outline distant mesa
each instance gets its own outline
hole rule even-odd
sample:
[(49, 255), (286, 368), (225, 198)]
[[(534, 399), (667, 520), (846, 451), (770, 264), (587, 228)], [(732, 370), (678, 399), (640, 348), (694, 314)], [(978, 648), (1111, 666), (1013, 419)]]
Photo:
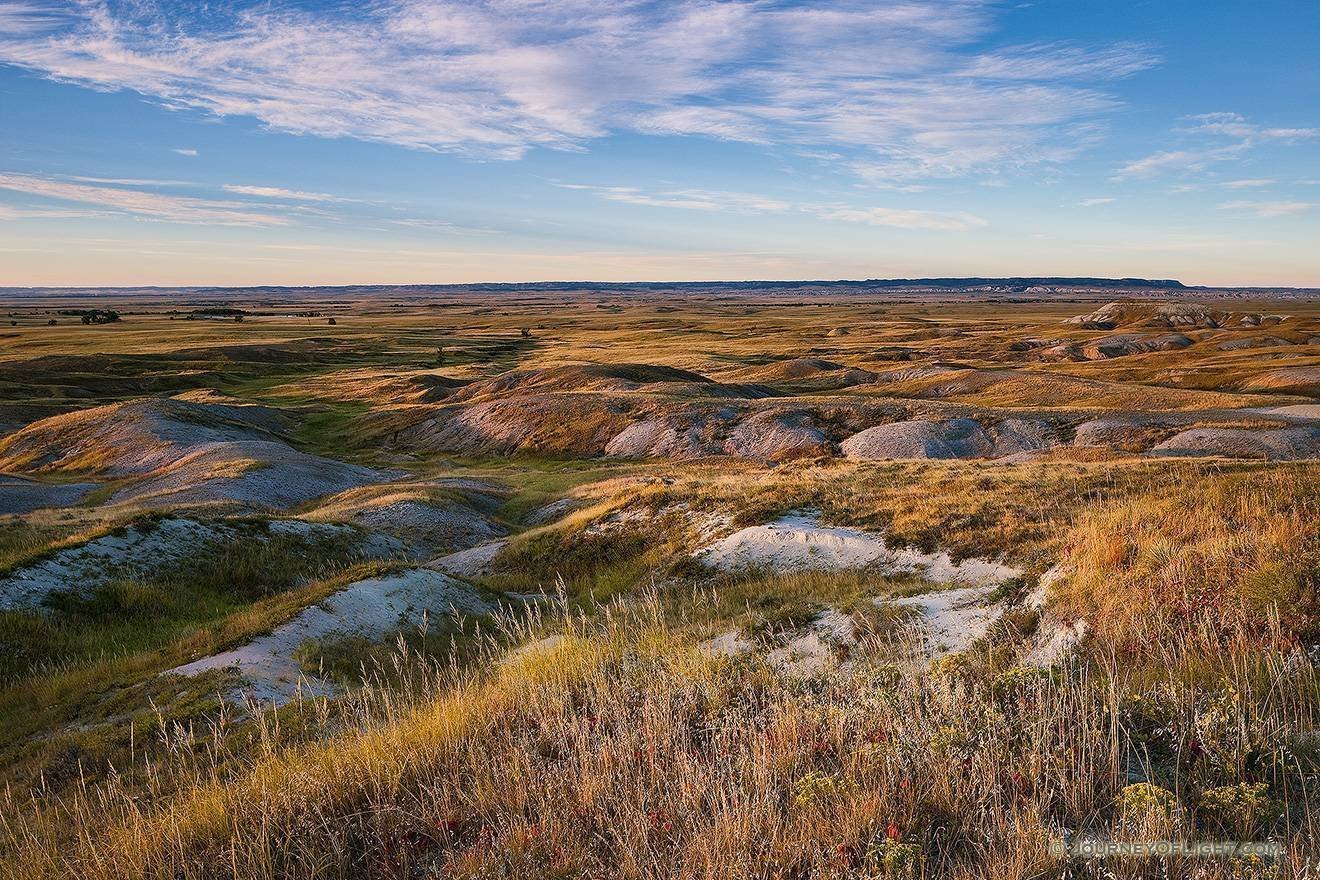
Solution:
[(1234, 327), (1262, 327), (1273, 326), (1287, 319), (1287, 315), (1267, 315), (1256, 313), (1242, 313), (1226, 311), (1195, 303), (1163, 303), (1116, 301), (1107, 304), (1093, 312), (1067, 319), (1064, 323), (1088, 329), (1111, 330), (1121, 328), (1214, 329)]

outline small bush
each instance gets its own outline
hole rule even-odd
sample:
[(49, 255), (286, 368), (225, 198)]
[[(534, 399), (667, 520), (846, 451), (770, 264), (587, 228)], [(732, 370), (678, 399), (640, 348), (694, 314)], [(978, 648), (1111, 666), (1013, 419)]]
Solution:
[(1207, 789), (1202, 792), (1198, 804), (1199, 814), (1211, 827), (1226, 833), (1235, 834), (1242, 839), (1247, 839), (1276, 820), (1280, 812), (1280, 806), (1269, 796), (1267, 783), (1241, 783)]

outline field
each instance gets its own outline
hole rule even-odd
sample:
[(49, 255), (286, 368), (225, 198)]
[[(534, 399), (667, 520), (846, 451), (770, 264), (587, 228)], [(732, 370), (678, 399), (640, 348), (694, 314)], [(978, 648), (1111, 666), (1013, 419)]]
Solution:
[[(1320, 863), (1320, 304), (1296, 292), (1073, 288), (649, 287), (10, 292), (0, 361), (0, 876), (117, 878), (382, 877), (1313, 877)], [(1122, 859), (1059, 854), (1082, 841), (1258, 841), (1276, 854)]]

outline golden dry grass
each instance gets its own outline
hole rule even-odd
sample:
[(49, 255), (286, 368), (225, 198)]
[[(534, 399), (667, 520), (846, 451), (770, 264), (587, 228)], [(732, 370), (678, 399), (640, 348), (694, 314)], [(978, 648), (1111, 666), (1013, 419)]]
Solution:
[[(1201, 337), (1191, 348), (1088, 363), (1041, 363), (1020, 343), (1038, 336), (1080, 341), (1101, 334), (1059, 324), (1095, 303), (891, 303), (836, 297), (825, 300), (545, 296), (510, 302), (494, 296), (397, 309), (366, 301), (337, 312), (337, 324), (275, 316), (232, 322), (172, 321), (156, 305), (104, 327), (22, 325), (0, 351), (0, 405), (60, 409), (205, 386), (297, 411), (296, 443), (320, 453), (403, 467), (417, 475), (494, 477), (513, 494), (499, 517), (512, 525), (533, 506), (573, 493), (583, 508), (557, 523), (516, 534), (492, 583), (515, 588), (549, 587), (562, 575), (585, 618), (509, 622), (481, 662), (451, 666), (405, 655), (372, 685), (333, 708), (310, 702), (247, 719), (214, 718), (218, 731), (166, 723), (121, 766), (89, 768), (86, 786), (9, 788), (0, 802), (0, 875), (40, 878), (553, 877), (898, 877), (1013, 878), (1062, 872), (1045, 848), (1064, 828), (1120, 836), (1272, 836), (1291, 848), (1281, 865), (1163, 863), (1168, 876), (1297, 877), (1318, 860), (1316, 666), (1301, 650), (1315, 643), (1319, 465), (1151, 460), (1098, 451), (1062, 452), (1033, 464), (798, 462), (774, 467), (738, 460), (615, 462), (533, 458), (455, 460), (398, 446), (391, 439), (436, 408), (421, 402), (436, 377), (473, 379), (567, 364), (648, 362), (730, 381), (806, 356), (881, 373), (902, 366), (876, 357), (895, 346), (914, 350), (917, 365), (954, 364), (941, 376), (829, 392), (831, 402), (932, 401), (920, 405), (1059, 410), (1069, 424), (1108, 409), (1181, 410), (1294, 403), (1272, 374), (1317, 363), (1315, 304), (1256, 307), (1299, 314), (1289, 346), (1223, 352)], [(1003, 557), (1037, 575), (1056, 562), (1068, 569), (1053, 598), (1056, 612), (1092, 623), (1087, 655), (1052, 678), (1005, 666), (1004, 653), (980, 649), (937, 670), (897, 665), (890, 645), (867, 643), (850, 674), (801, 682), (757, 660), (708, 657), (696, 642), (720, 627), (794, 617), (822, 602), (863, 604), (876, 583), (860, 575), (707, 580), (684, 565), (710, 515), (755, 524), (797, 507), (953, 556)], [(262, 602), (173, 647), (206, 650), (270, 626), (338, 584), (327, 581)], [(3, 558), (16, 560), (115, 526), (91, 511), (35, 513)], [(364, 506), (437, 498), (434, 490), (394, 486), (347, 491), (309, 515), (332, 520)], [(560, 412), (542, 450), (560, 454), (619, 415), (598, 411), (575, 421)], [(612, 513), (652, 514), (603, 537), (591, 527)], [(503, 657), (503, 642), (562, 635), (545, 649)], [(1138, 875), (1151, 866), (1071, 866), (1083, 875)], [(9, 697), (58, 702), (65, 694), (33, 687)], [(160, 666), (128, 657), (118, 665), (150, 677)], [(671, 578), (660, 598), (645, 591), (653, 576)], [(1244, 807), (1263, 783), (1265, 811)], [(313, 741), (280, 732), (296, 722)], [(782, 389), (809, 402), (807, 385)], [(1126, 788), (1144, 778), (1160, 791)]]
[(1189, 636), (1212, 638), (1212, 643), (1196, 647), (1213, 654), (1215, 642), (1225, 639), (1256, 641), (1270, 637), (1264, 618), (1276, 613), (1288, 638), (1315, 641), (1320, 610), (1320, 480), (1313, 468), (1285, 468), (1242, 473), (1208, 474), (1178, 491), (1156, 489), (1088, 508), (1067, 535), (1062, 561), (1069, 573), (1056, 592), (1064, 609), (1091, 622), (1110, 645), (1129, 654)]
[[(1128, 835), (1134, 819), (1125, 789), (1133, 772), (1166, 790), (1176, 808), (1160, 830), (1178, 837), (1219, 832), (1224, 817), (1208, 808), (1206, 792), (1265, 781), (1270, 817), (1230, 816), (1289, 844), (1288, 873), (1314, 859), (1318, 817), (1304, 787), (1316, 756), (1304, 746), (1316, 723), (1315, 673), (1270, 654), (1213, 688), (1193, 688), (1172, 679), (1130, 684), (1116, 665), (1064, 679), (1018, 674), (904, 672), (882, 663), (861, 663), (853, 673), (806, 684), (782, 676), (759, 662), (707, 657), (644, 603), (632, 613), (615, 612), (600, 623), (572, 622), (559, 638), (469, 673), (430, 668), (406, 693), (362, 695), (351, 727), (318, 746), (258, 750), (241, 769), (216, 773), (216, 757), (180, 760), (153, 798), (110, 786), (84, 791), (74, 801), (5, 812), (9, 855), (28, 877), (152, 878), (585, 876), (702, 878), (931, 876), (1015, 878), (1061, 867), (1046, 850), (1063, 828)], [(1218, 864), (1200, 877), (1238, 876), (1233, 865)]]

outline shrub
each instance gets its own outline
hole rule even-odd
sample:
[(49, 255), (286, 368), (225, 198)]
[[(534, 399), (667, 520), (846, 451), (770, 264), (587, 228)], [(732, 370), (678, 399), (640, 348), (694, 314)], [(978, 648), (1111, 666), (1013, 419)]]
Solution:
[(1243, 783), (1206, 789), (1202, 792), (1198, 803), (1199, 815), (1217, 830), (1238, 835), (1242, 839), (1247, 839), (1276, 820), (1280, 812), (1280, 807), (1268, 794), (1268, 784), (1262, 783)]

